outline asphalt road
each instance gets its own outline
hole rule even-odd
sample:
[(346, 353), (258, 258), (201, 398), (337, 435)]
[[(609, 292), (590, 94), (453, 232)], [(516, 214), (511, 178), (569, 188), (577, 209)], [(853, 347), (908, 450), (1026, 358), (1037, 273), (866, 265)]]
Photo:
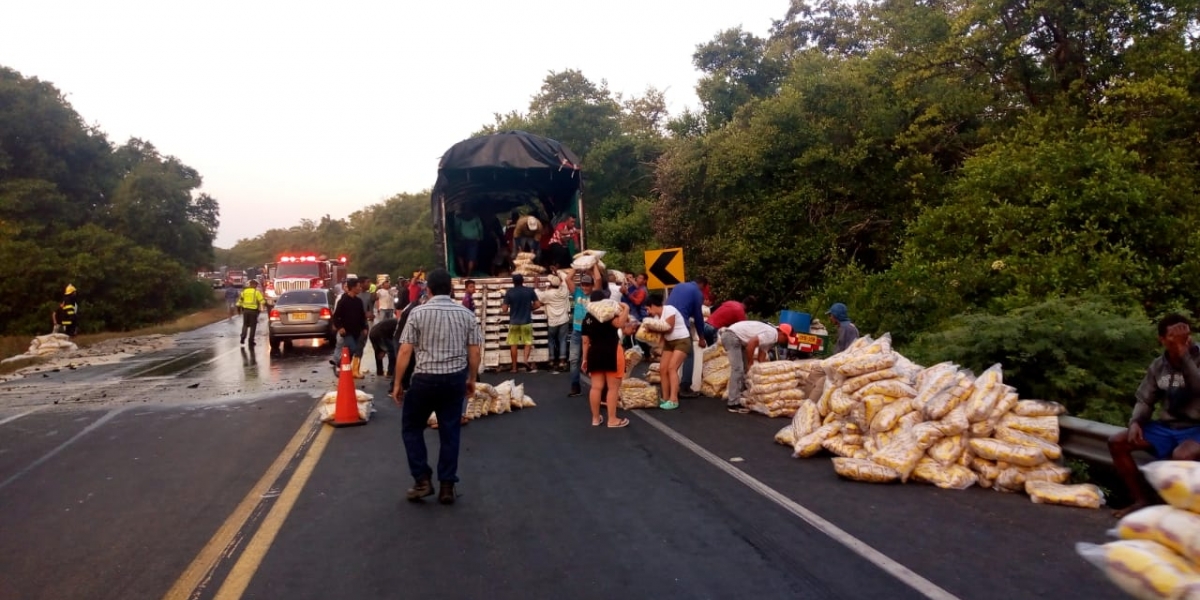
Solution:
[[(1114, 521), (1108, 512), (1035, 505), (1025, 497), (984, 490), (947, 491), (924, 485), (869, 485), (838, 480), (827, 458), (798, 460), (771, 439), (784, 420), (726, 413), (717, 399), (687, 400), (679, 411), (637, 411), (627, 429), (591, 428), (585, 398), (567, 398), (566, 374), (518, 374), (537, 407), (475, 421), (464, 430), (457, 505), (404, 502), (408, 479), (399, 432), (400, 416), (381, 379), (369, 375), (359, 386), (376, 395), (377, 414), (366, 427), (335, 429), (314, 423), (316, 397), (335, 387), (325, 347), (298, 348), (283, 357), (270, 357), (264, 343), (244, 352), (237, 344), (236, 324), (220, 323), (179, 337), (175, 348), (116, 364), (45, 373), (0, 386), (0, 599), (249, 598), (897, 598), (1122, 597), (1072, 550), (1076, 541), (1102, 542)], [(432, 456), (436, 456), (436, 431), (428, 432)], [(483, 380), (496, 383), (507, 377), (488, 373)]]

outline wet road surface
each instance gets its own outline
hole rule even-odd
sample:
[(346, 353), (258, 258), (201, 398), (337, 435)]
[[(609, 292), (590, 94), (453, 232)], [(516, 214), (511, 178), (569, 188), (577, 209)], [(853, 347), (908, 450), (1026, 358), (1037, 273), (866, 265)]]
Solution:
[[(771, 439), (784, 420), (726, 413), (718, 400), (695, 399), (676, 412), (638, 411), (627, 429), (591, 428), (584, 398), (566, 398), (567, 374), (518, 374), (539, 407), (476, 420), (464, 429), (458, 504), (452, 507), (404, 502), (409, 480), (399, 437), (400, 411), (387, 397), (384, 379), (369, 376), (358, 385), (375, 396), (378, 411), (368, 426), (335, 430), (314, 423), (315, 397), (335, 387), (326, 347), (298, 347), (281, 357), (271, 357), (262, 341), (254, 350), (237, 346), (238, 325), (225, 321), (178, 337), (175, 348), (114, 364), (47, 373), (0, 386), (0, 599), (147, 598), (749, 598), (947, 598), (1120, 597), (1116, 590), (1072, 552), (1075, 541), (1101, 542), (1113, 522), (1108, 512), (1034, 505), (1025, 497), (982, 490), (946, 491), (925, 485), (881, 486), (839, 481), (827, 459), (795, 460)], [(428, 432), (431, 456), (436, 456), (436, 432)], [(496, 384), (507, 377), (488, 373), (483, 379)]]

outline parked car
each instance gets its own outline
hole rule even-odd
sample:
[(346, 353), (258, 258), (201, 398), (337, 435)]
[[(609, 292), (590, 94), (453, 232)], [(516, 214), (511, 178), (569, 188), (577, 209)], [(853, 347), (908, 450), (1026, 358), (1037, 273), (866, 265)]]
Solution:
[(288, 291), (279, 296), (269, 312), (269, 341), (271, 350), (275, 351), (292, 340), (321, 338), (332, 342), (336, 341), (336, 331), (333, 327), (332, 316), (334, 305), (334, 298), (331, 290), (320, 288)]

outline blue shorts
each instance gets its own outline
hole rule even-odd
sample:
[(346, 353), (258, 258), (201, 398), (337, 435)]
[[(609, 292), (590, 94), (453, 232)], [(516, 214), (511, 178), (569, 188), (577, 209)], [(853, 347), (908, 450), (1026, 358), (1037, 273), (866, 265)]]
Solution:
[(1175, 448), (1179, 446), (1182, 442), (1191, 440), (1200, 443), (1200, 426), (1176, 429), (1157, 421), (1150, 421), (1143, 426), (1143, 437), (1152, 447), (1152, 452), (1157, 459), (1170, 459)]
[(459, 243), (459, 249), (458, 251), (462, 259), (472, 263), (477, 261), (480, 242), (477, 240), (461, 240)]

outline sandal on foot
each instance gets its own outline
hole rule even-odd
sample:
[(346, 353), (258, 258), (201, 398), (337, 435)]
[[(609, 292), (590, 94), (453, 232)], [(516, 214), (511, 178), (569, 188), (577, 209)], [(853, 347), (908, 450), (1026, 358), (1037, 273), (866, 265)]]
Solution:
[(598, 421), (593, 421), (591, 426), (596, 427), (601, 426), (604, 422), (604, 418), (602, 415)]
[(628, 426), (630, 423), (629, 419), (623, 418), (615, 422), (614, 425), (611, 421), (607, 428), (622, 428)]
[(679, 403), (671, 401), (663, 401), (659, 406), (660, 409), (665, 410), (673, 410), (679, 408)]

